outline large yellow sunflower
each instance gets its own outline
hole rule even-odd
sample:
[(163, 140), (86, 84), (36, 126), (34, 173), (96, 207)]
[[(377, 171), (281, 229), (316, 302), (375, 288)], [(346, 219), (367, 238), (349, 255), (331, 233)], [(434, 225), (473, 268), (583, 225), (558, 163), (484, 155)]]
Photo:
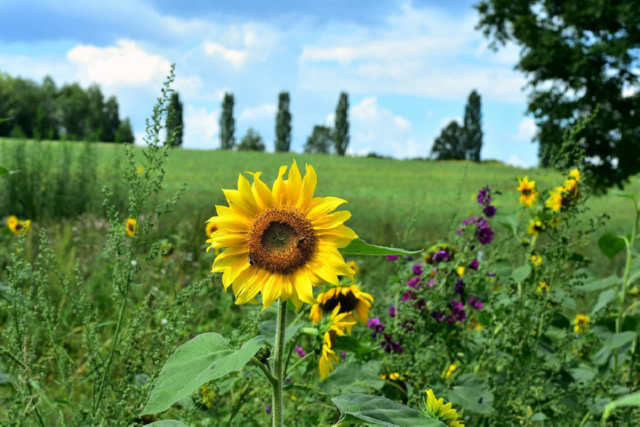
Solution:
[(352, 273), (338, 249), (346, 246), (358, 236), (353, 230), (343, 224), (352, 215), (347, 211), (331, 212), (346, 201), (336, 197), (313, 197), (318, 178), (312, 166), (306, 164), (306, 172), (303, 179), (294, 159), (286, 180), (284, 175), (288, 167), (281, 166), (271, 191), (260, 178), (261, 172), (252, 173), (253, 179), (252, 185), (242, 174), (238, 177), (238, 190), (223, 190), (228, 206), (216, 206), (217, 215), (208, 220), (217, 224), (218, 229), (207, 241), (210, 249), (227, 248), (215, 258), (212, 268), (212, 272), (223, 272), (222, 281), (225, 289), (232, 285), (237, 305), (251, 301), (258, 293), (262, 294), (263, 306), (268, 308), (276, 299), (291, 300), (297, 305), (301, 302), (314, 304), (312, 287), (322, 282), (338, 284), (338, 275), (352, 277)]
[(331, 313), (336, 307), (340, 306), (340, 313), (355, 313), (355, 316), (361, 323), (366, 324), (368, 320), (369, 310), (373, 301), (372, 295), (362, 291), (357, 284), (349, 286), (338, 286), (321, 293), (317, 296), (316, 301), (311, 310), (310, 317), (314, 323), (321, 321), (324, 314)]
[(29, 231), (31, 222), (29, 219), (25, 220), (20, 220), (14, 216), (10, 216), (7, 221), (7, 225), (10, 230), (13, 234), (20, 235), (27, 233)]
[(428, 414), (437, 418), (445, 423), (450, 427), (464, 427), (464, 423), (459, 420), (460, 415), (458, 414), (457, 410), (453, 408), (451, 401), (445, 404), (443, 398), (436, 399), (432, 389), (428, 389), (426, 392), (425, 411)]
[(529, 207), (533, 204), (537, 196), (537, 192), (535, 190), (535, 181), (529, 181), (528, 176), (523, 177), (525, 178), (518, 178), (519, 185), (516, 190), (520, 193), (520, 203), (525, 205)]
[(330, 325), (324, 335), (321, 356), (319, 360), (319, 371), (321, 379), (324, 380), (330, 373), (334, 369), (333, 362), (337, 362), (339, 358), (332, 349), (336, 336), (344, 336), (345, 332), (350, 333), (352, 325), (355, 325), (355, 321), (350, 320), (349, 312), (340, 313), (340, 305), (337, 305), (332, 311), (330, 319), (331, 320)]

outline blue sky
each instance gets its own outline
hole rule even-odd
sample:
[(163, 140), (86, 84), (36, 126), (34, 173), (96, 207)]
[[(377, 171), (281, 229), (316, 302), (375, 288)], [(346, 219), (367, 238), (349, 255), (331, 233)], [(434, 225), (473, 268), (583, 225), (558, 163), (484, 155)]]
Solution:
[(331, 124), (340, 90), (349, 92), (351, 132), (350, 153), (363, 155), (371, 151), (401, 157), (426, 156), (438, 132), (451, 120), (462, 118), (468, 92), (475, 88), (482, 95), (484, 142), (482, 156), (522, 166), (536, 165), (537, 146), (530, 142), (536, 130), (532, 119), (526, 116), (525, 77), (513, 69), (520, 51), (513, 45), (496, 52), (489, 50), (481, 32), (474, 29), (478, 18), (471, 1), (415, 1), (398, 0), (358, 1), (238, 1), (234, 2), (149, 0), (144, 1), (114, 0), (107, 2), (68, 0), (0, 0), (0, 71), (38, 80), (49, 74), (59, 83), (78, 81), (84, 86), (97, 82), (106, 94), (119, 97), (121, 115), (131, 117), (138, 139), (170, 63), (176, 63), (176, 86), (185, 104), (185, 147), (206, 149), (218, 147), (218, 122), (222, 93), (232, 91), (236, 100), (235, 114), (238, 140), (252, 126), (262, 135), (269, 150), (273, 149), (274, 121), (279, 91), (290, 91), (293, 120), (293, 150), (300, 151), (315, 124)]

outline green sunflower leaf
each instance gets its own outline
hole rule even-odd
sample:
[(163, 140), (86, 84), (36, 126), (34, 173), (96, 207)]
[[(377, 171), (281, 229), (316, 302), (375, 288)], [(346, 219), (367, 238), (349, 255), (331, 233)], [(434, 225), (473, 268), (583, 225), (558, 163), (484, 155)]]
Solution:
[(349, 422), (349, 421), (394, 427), (398, 426), (435, 427), (443, 427), (447, 425), (439, 420), (428, 416), (417, 410), (380, 396), (376, 396), (357, 393), (348, 393), (333, 398), (332, 401), (340, 411), (341, 417), (337, 424)]
[(256, 353), (264, 343), (265, 339), (262, 335), (245, 342), (238, 351), (233, 349), (225, 338), (216, 333), (205, 333), (199, 335), (177, 348), (165, 364), (152, 390), (148, 401), (143, 410), (142, 415), (158, 413), (168, 409), (171, 405), (194, 392), (202, 385), (208, 382), (222, 377), (230, 373), (240, 371)]
[(353, 239), (349, 245), (344, 248), (339, 249), (343, 255), (376, 255), (380, 256), (385, 255), (413, 255), (421, 252), (421, 250), (413, 251), (402, 249), (382, 246), (370, 244), (361, 239)]
[(512, 273), (512, 277), (516, 283), (521, 283), (531, 274), (532, 270), (532, 268), (530, 264), (525, 264), (515, 269)]
[(613, 401), (607, 404), (605, 408), (602, 416), (602, 420), (606, 421), (614, 410), (619, 407), (630, 406), (640, 406), (640, 391), (624, 396)]
[(625, 249), (625, 243), (623, 239), (613, 233), (609, 232), (601, 236), (598, 240), (598, 246), (604, 255), (611, 259), (615, 257), (620, 252)]

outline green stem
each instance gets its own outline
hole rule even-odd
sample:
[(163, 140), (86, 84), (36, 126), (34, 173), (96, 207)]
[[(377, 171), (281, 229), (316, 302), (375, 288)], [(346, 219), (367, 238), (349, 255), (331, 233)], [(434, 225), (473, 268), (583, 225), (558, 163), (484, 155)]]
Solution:
[[(32, 387), (26, 371), (30, 368), (20, 360), (9, 351), (3, 348), (3, 353), (7, 356), (18, 365), (23, 368), (27, 377), (25, 381), (29, 394), (33, 395)], [(44, 422), (38, 408), (37, 403), (34, 403), (34, 412), (39, 423), (41, 427), (45, 426)]]
[(284, 341), (286, 321), (286, 301), (279, 300), (279, 304), (276, 325), (276, 331), (274, 348), (275, 348), (273, 371), (274, 383), (273, 381), (272, 414), (273, 414), (272, 423), (273, 427), (283, 427), (283, 397), (282, 393), (283, 377), (283, 363)]

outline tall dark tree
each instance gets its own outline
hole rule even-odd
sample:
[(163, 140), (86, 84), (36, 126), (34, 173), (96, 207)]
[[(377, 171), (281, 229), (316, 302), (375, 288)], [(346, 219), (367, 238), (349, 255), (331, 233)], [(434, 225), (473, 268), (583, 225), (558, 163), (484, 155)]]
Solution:
[(334, 138), (335, 150), (337, 154), (342, 155), (346, 153), (350, 140), (349, 131), (348, 110), (349, 106), (347, 93), (341, 91), (335, 113)]
[(282, 92), (279, 94), (278, 111), (276, 118), (276, 125), (275, 130), (276, 136), (275, 151), (284, 152), (290, 151), (291, 137), (291, 132), (292, 128), (291, 124), (290, 103), (290, 97), (288, 92)]
[(334, 132), (330, 127), (319, 125), (315, 125), (311, 134), (308, 138), (305, 145), (304, 150), (305, 153), (322, 153), (326, 154), (330, 152), (331, 147), (334, 143), (333, 138)]
[(458, 160), (465, 159), (465, 149), (464, 145), (465, 141), (465, 135), (464, 128), (459, 125), (457, 121), (451, 121), (441, 132), (441, 133), (435, 140), (431, 150), (431, 157), (440, 160)]
[(580, 119), (590, 115), (600, 106), (598, 114), (575, 139), (588, 160), (584, 166), (593, 173), (595, 184), (602, 189), (616, 184), (621, 185), (640, 169), (640, 94), (631, 95), (631, 88), (637, 88), (639, 78), (633, 69), (638, 66), (640, 39), (640, 17), (637, 0), (622, 0), (614, 1), (586, 0), (575, 2), (552, 0), (481, 0), (476, 6), (480, 16), (478, 27), (489, 37), (494, 48), (512, 41), (522, 47), (516, 68), (527, 74), (529, 89), (528, 112), (534, 116), (538, 129), (536, 138), (540, 144), (539, 157), (542, 166), (553, 166), (559, 157), (566, 158), (566, 163), (579, 162), (579, 157), (560, 153), (565, 130)]
[(183, 117), (183, 105), (180, 99), (178, 92), (173, 92), (170, 98), (168, 109), (166, 122), (167, 142), (171, 144), (172, 147), (182, 147), (184, 130)]
[(88, 108), (89, 100), (85, 91), (76, 83), (64, 85), (60, 90), (58, 96), (58, 103), (61, 111), (62, 119), (62, 124), (64, 136), (67, 140), (81, 140), (85, 138), (87, 129), (89, 106)]
[(473, 90), (469, 96), (465, 107), (464, 120), (464, 144), (465, 158), (476, 162), (480, 161), (480, 156), (483, 138), (482, 123), (481, 98), (477, 91)]
[(135, 141), (133, 130), (129, 118), (125, 118), (125, 119), (121, 121), (115, 135), (116, 142), (123, 143), (129, 143), (133, 144)]
[(117, 100), (114, 96), (110, 96), (106, 101), (104, 107), (104, 118), (103, 137), (103, 141), (110, 142), (116, 142), (116, 134), (118, 129), (120, 125), (119, 112), (119, 106)]
[(86, 131), (85, 139), (92, 141), (101, 141), (105, 140), (104, 135), (104, 128), (106, 124), (104, 97), (100, 88), (96, 83), (87, 88), (86, 94), (88, 102), (87, 123), (88, 131)]
[(260, 135), (252, 128), (249, 128), (239, 144), (238, 143), (237, 149), (243, 151), (265, 151), (265, 146)]
[(233, 114), (234, 102), (234, 96), (230, 93), (225, 93), (223, 98), (222, 109), (219, 121), (220, 133), (220, 145), (222, 149), (229, 150), (234, 148), (235, 142), (235, 122)]

